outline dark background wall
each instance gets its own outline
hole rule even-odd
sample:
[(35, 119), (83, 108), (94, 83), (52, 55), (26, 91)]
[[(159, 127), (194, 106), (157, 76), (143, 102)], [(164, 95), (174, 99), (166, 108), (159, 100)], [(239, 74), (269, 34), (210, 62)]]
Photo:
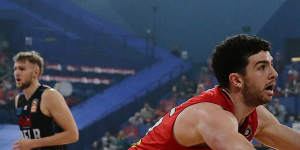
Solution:
[[(145, 1), (137, 0), (91, 0), (87, 1), (77, 0), (71, 0), (78, 5), (107, 20), (122, 27), (138, 36), (145, 36), (147, 28), (149, 28), (154, 31), (154, 35), (159, 46), (168, 49), (172, 49), (173, 45), (177, 43), (180, 45), (183, 50), (188, 50), (190, 56), (193, 61), (200, 62), (206, 61), (215, 45), (228, 36), (240, 33), (246, 33), (254, 35), (259, 33), (262, 34), (268, 34), (261, 31), (267, 22), (279, 12), (281, 7), (290, 1), (289, 3), (300, 3), (295, 0), (267, 0), (263, 1), (257, 0), (246, 1), (232, 0), (223, 1), (215, 0), (189, 0), (185, 1), (181, 0), (149, 0)], [(274, 24), (284, 24), (284, 22), (275, 22), (268, 26), (269, 27)], [(294, 7), (289, 4), (289, 7)], [(273, 43), (275, 46), (277, 43)], [(274, 40), (269, 38), (267, 39)]]

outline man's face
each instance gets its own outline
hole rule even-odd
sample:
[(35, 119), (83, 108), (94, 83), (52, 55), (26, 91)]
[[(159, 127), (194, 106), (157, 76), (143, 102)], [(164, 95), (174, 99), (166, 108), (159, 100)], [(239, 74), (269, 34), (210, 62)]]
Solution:
[(37, 66), (28, 62), (29, 61), (16, 61), (14, 65), (14, 75), (17, 87), (23, 90), (24, 89), (28, 88), (31, 84), (33, 80), (37, 78), (37, 76), (35, 72), (35, 70)]
[(273, 96), (276, 83), (275, 79), (279, 76), (273, 67), (273, 59), (269, 52), (267, 51), (261, 51), (258, 53), (250, 56), (248, 59), (249, 62), (246, 68), (246, 74), (243, 78), (244, 82), (242, 89), (242, 94), (244, 95), (245, 99), (245, 103), (249, 106), (256, 106), (267, 103), (271, 101)]

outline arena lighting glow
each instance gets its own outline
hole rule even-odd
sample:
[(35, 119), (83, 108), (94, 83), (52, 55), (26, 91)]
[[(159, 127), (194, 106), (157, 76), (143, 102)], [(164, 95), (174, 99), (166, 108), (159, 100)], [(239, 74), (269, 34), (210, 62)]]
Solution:
[(292, 62), (296, 62), (300, 61), (300, 57), (292, 57), (291, 60)]

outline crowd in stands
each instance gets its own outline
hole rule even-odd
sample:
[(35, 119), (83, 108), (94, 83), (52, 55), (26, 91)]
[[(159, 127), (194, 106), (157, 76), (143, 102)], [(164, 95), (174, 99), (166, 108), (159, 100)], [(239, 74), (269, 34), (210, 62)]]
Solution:
[(189, 54), (187, 50), (180, 49), (182, 48), (178, 45), (180, 44), (175, 44), (171, 50), (171, 53), (175, 56), (182, 59), (182, 60), (187, 61), (188, 61), (189, 57)]
[(18, 91), (16, 90), (14, 82), (11, 75), (11, 69), (12, 71), (11, 64), (11, 56), (9, 52), (10, 51), (9, 44), (8, 40), (6, 39), (4, 35), (0, 35), (0, 108), (2, 108), (2, 106), (6, 105), (12, 101)]
[(18, 92), (18, 90), (14, 87), (16, 86), (12, 83), (14, 83), (11, 78), (7, 78), (7, 79), (1, 81), (3, 82), (0, 82), (0, 105), (7, 105), (9, 103), (13, 103), (12, 101), (14, 100), (15, 96)]
[(285, 88), (283, 92), (284, 92), (285, 97), (288, 97), (290, 95), (300, 95), (300, 79), (299, 70), (298, 70), (292, 65), (288, 71), (287, 84), (286, 82)]
[(284, 122), (285, 122), (287, 113), (286, 109), (284, 105), (280, 104), (280, 102), (278, 98), (275, 98), (274, 101), (274, 106), (268, 105), (266, 105), (266, 107), (278, 120), (278, 121), (283, 123)]
[[(46, 84), (58, 90), (65, 97), (67, 104), (71, 107), (96, 94), (97, 93), (110, 86), (117, 83), (126, 77), (131, 75), (135, 75), (135, 69), (131, 69), (113, 68), (97, 66), (78, 66), (67, 64), (56, 64), (45, 62), (45, 69), (43, 74), (40, 79), (42, 84)], [(13, 78), (13, 65), (12, 58), (13, 54), (9, 55), (7, 50), (1, 46), (1, 37), (0, 40), (0, 92), (0, 106), (8, 104), (15, 96), (19, 91), (15, 86)]]
[(91, 150), (127, 150), (130, 145), (130, 143), (128, 141), (127, 137), (124, 132), (125, 131), (120, 130), (118, 133), (117, 137), (112, 136), (108, 131), (104, 134), (106, 135), (102, 137), (100, 141), (94, 141), (92, 145)]
[[(204, 66), (201, 70), (201, 74), (199, 80), (198, 78), (198, 83), (185, 75), (181, 76), (178, 82), (171, 86), (170, 93), (163, 98), (159, 103), (157, 107), (150, 106), (149, 102), (144, 103), (144, 107), (140, 109), (140, 110), (130, 117), (124, 127), (122, 127), (117, 135), (118, 138), (120, 133), (124, 133), (123, 144), (119, 145), (115, 137), (108, 132), (106, 132), (104, 136), (100, 139), (94, 141), (91, 147), (91, 150), (99, 149), (104, 150), (113, 150), (128, 149), (133, 142), (137, 142), (138, 139), (145, 135), (149, 128), (153, 126), (157, 121), (173, 108), (178, 105), (185, 101), (189, 98), (198, 94), (207, 89), (212, 87), (211, 70)], [(106, 141), (102, 139), (112, 139), (108, 141), (114, 141), (108, 145)]]
[[(207, 66), (203, 66), (200, 71), (200, 78), (196, 79), (196, 81), (189, 79), (186, 75), (182, 75), (178, 82), (172, 86), (170, 91), (170, 95), (159, 102), (158, 106), (154, 108), (149, 105), (149, 103), (145, 103), (143, 108), (128, 119), (126, 126), (121, 128), (121, 131), (124, 131), (127, 142), (126, 146), (122, 148), (127, 149), (130, 145), (127, 143), (132, 143), (137, 142), (140, 138), (144, 136), (148, 130), (150, 128), (162, 117), (174, 107), (180, 104), (193, 96), (200, 94), (203, 91), (213, 87), (215, 83), (213, 83), (214, 77), (213, 77), (211, 68)], [(281, 88), (278, 83), (275, 95), (271, 104), (266, 105), (266, 107), (280, 122), (285, 123), (292, 123), (296, 121), (300, 121), (300, 116), (296, 116), (295, 114), (289, 114), (285, 106), (279, 102), (285, 100), (281, 98), (285, 98), (291, 96), (300, 96), (300, 75), (298, 75), (298, 71), (300, 71), (300, 66), (297, 70), (295, 67), (291, 67), (288, 71), (288, 76), (282, 78), (288, 78), (288, 82), (287, 82), (285, 87)], [(105, 147), (105, 143), (102, 139), (102, 148), (100, 145), (100, 149), (111, 150), (115, 150), (115, 148), (109, 148)], [(257, 148), (267, 149), (267, 148), (260, 144), (256, 144)]]

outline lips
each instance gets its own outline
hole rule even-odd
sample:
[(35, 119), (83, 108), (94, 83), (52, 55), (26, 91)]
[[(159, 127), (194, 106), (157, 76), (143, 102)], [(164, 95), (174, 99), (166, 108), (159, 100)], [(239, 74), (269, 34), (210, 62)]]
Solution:
[(273, 96), (274, 92), (273, 90), (266, 90), (266, 91), (269, 96)]
[(272, 96), (274, 93), (274, 91), (276, 84), (277, 83), (273, 82), (269, 84), (267, 84), (267, 87), (266, 85), (265, 89), (268, 95)]
[(19, 78), (14, 79), (17, 81), (15, 82), (20, 82), (22, 80)]

